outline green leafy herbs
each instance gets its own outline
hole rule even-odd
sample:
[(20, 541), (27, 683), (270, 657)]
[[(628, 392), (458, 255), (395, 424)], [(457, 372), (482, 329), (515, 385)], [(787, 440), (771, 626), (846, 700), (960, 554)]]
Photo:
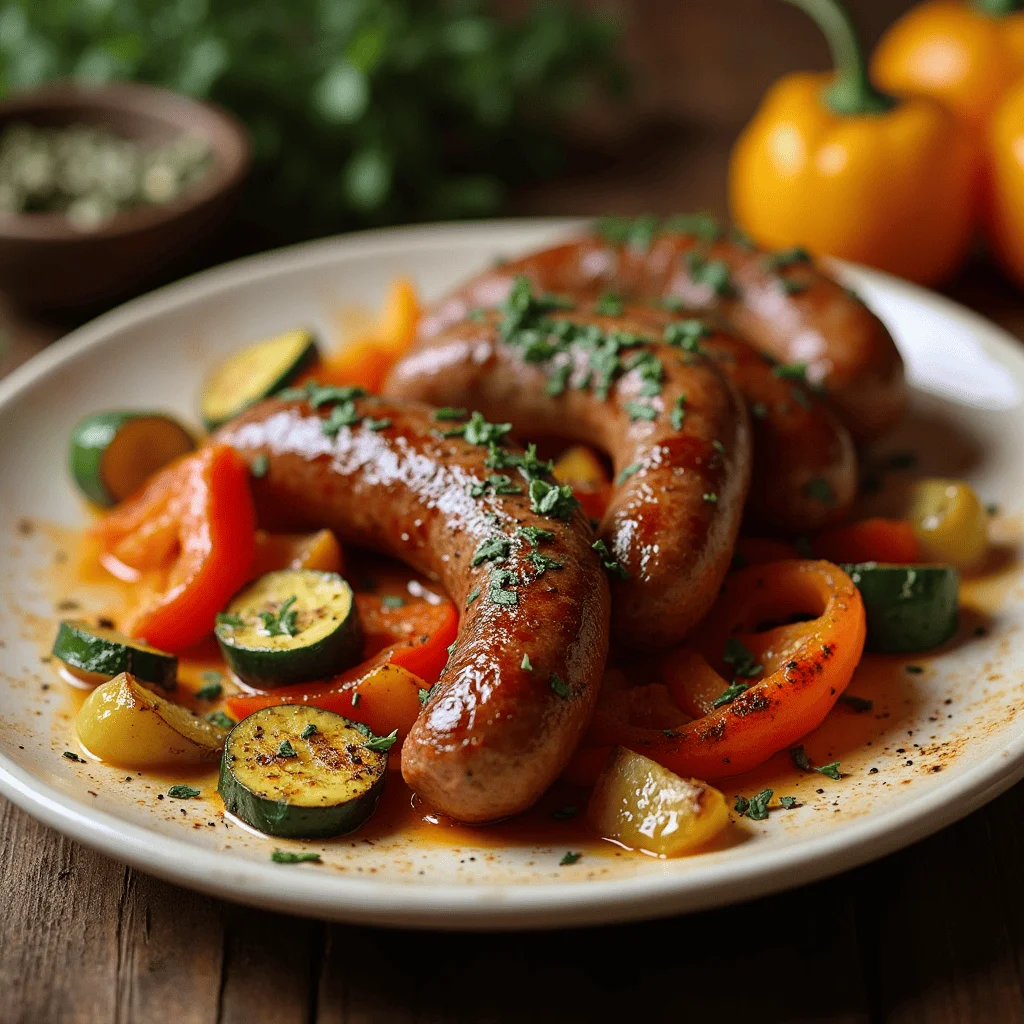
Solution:
[(640, 470), (642, 467), (641, 463), (633, 463), (623, 468), (616, 476), (615, 481), (616, 485), (620, 485)]
[(797, 264), (807, 263), (811, 261), (811, 255), (802, 246), (794, 246), (789, 248), (765, 255), (762, 260), (762, 264), (767, 272), (776, 272)]
[(405, 607), (407, 602), (402, 596), (396, 595), (385, 595), (381, 600), (382, 607), (393, 610)]
[(635, 422), (641, 420), (650, 422), (655, 420), (658, 414), (657, 409), (647, 403), (636, 401), (628, 401), (624, 407), (631, 422)]
[(63, 751), (62, 757), (70, 761), (83, 764), (88, 762), (73, 751)]
[(257, 613), (262, 623), (261, 633), (270, 637), (283, 635), (293, 637), (299, 632), (297, 625), (297, 610), (293, 607), (297, 600), (297, 596), (293, 595), (283, 602), (276, 613), (268, 610), (264, 610)]
[(812, 764), (803, 746), (802, 745), (790, 749), (789, 753), (793, 764), (802, 771), (809, 772), (813, 771), (835, 780), (841, 780), (840, 762), (836, 761), (822, 766), (817, 767)]
[(321, 432), (328, 437), (336, 437), (343, 427), (352, 427), (360, 420), (354, 402), (347, 401), (331, 408), (327, 418), (321, 421)]
[(322, 863), (322, 859), (320, 855), (316, 853), (297, 853), (289, 851), (275, 850), (271, 854), (270, 858), (274, 863), (285, 864), (314, 863)]
[(201, 790), (185, 784), (177, 784), (170, 787), (167, 792), (168, 796), (174, 799), (192, 799), (201, 796)]
[(833, 504), (835, 500), (835, 495), (831, 486), (827, 480), (823, 478), (813, 478), (804, 484), (804, 492), (808, 497), (825, 504)]
[(624, 303), (618, 294), (611, 292), (605, 292), (599, 297), (594, 306), (594, 313), (598, 315), (613, 317), (621, 316), (624, 310)]
[(608, 242), (614, 245), (624, 245), (643, 251), (649, 249), (659, 229), (659, 218), (652, 215), (645, 215), (638, 217), (607, 216), (598, 219), (594, 230)]
[(554, 533), (551, 531), (533, 526), (519, 526), (516, 530), (516, 534), (521, 537), (532, 547), (537, 548), (540, 542), (553, 539)]
[(215, 620), (217, 626), (223, 626), (234, 629), (243, 627), (245, 624), (243, 619), (237, 615), (225, 613), (217, 613)]
[(807, 363), (797, 362), (795, 363), (784, 363), (778, 364), (772, 367), (772, 374), (779, 379), (795, 381), (801, 383), (806, 383)]
[(721, 223), (713, 215), (705, 213), (683, 214), (670, 216), (664, 223), (663, 230), (669, 233), (675, 233), (693, 236), (699, 240), (708, 243), (714, 242), (723, 237), (724, 233)]
[(223, 692), (222, 679), (220, 673), (214, 672), (207, 672), (202, 675), (204, 685), (195, 691), (194, 695), (196, 699), (203, 700), (215, 700), (219, 698)]
[(471, 497), (478, 498), (485, 496), (488, 492), (498, 495), (511, 495), (522, 494), (522, 488), (514, 483), (508, 475), (502, 474), (492, 474), (483, 481), (478, 481), (469, 485), (468, 492)]
[(630, 576), (629, 572), (623, 567), (619, 561), (613, 558), (604, 541), (599, 539), (592, 544), (592, 548), (598, 555), (602, 565), (606, 572), (614, 578), (621, 580), (628, 580)]
[(624, 368), (628, 371), (636, 371), (641, 381), (640, 397), (652, 397), (661, 393), (664, 374), (664, 367), (662, 362), (650, 349), (642, 349), (631, 356), (624, 362)]
[(369, 739), (364, 745), (367, 749), (380, 752), (385, 752), (390, 750), (393, 745), (397, 742), (397, 728), (385, 736), (375, 736)]
[(738, 795), (733, 808), (741, 817), (745, 816), (752, 820), (765, 820), (769, 817), (768, 806), (774, 793), (773, 789), (765, 788), (749, 799)]
[(386, 418), (375, 419), (371, 417), (363, 417), (362, 424), (364, 428), (374, 432), (378, 432), (388, 428), (392, 425), (392, 419), (385, 417)]
[(792, 796), (783, 796), (779, 798), (780, 806), (784, 809), (791, 809), (797, 806), (798, 800)]
[(316, 734), (318, 731), (317, 726), (311, 722), (304, 727), (300, 733), (300, 738), (307, 739)]
[(306, 400), (313, 409), (317, 410), (323, 406), (348, 403), (366, 396), (366, 391), (362, 387), (351, 385), (338, 386), (334, 385), (321, 385), (315, 381), (309, 381), (303, 388), (288, 388), (278, 392), (276, 397), (282, 400)]
[(763, 671), (763, 665), (757, 662), (752, 652), (740, 641), (734, 637), (729, 637), (726, 641), (722, 660), (731, 667), (732, 672), (735, 676), (746, 677), (755, 677)]
[(738, 681), (733, 681), (727, 687), (712, 703), (712, 708), (717, 708), (725, 706), (733, 702), (736, 698), (749, 689), (749, 684)]
[(557, 519), (568, 520), (580, 503), (574, 496), (571, 486), (567, 485), (550, 484), (540, 479), (532, 479), (529, 486), (530, 507), (532, 512)]
[(718, 500), (718, 494), (715, 492), (705, 492), (702, 496), (703, 502), (711, 504), (717, 504)]
[(735, 288), (731, 280), (731, 270), (727, 261), (719, 259), (710, 259), (698, 250), (690, 250), (684, 257), (685, 264), (691, 280), (696, 284), (705, 286), (714, 294), (720, 297), (727, 297), (735, 294)]
[(583, 854), (582, 852), (567, 851), (563, 856), (559, 862), (559, 866), (570, 866), (575, 864), (582, 858)]
[(291, 743), (288, 739), (285, 739), (280, 742), (276, 755), (277, 757), (288, 758), (297, 757), (297, 753)]
[(429, 688), (420, 688), (418, 692), (419, 701), (421, 706), (426, 704), (438, 691), (440, 684), (436, 683)]
[(695, 353), (700, 351), (700, 342), (712, 334), (711, 329), (700, 319), (688, 319), (670, 323), (664, 328), (663, 339), (667, 344), (681, 348), (686, 351)]
[(479, 597), (481, 592), (479, 588), (474, 588), (467, 596), (465, 604), (467, 608), (475, 602)]
[(216, 711), (207, 714), (205, 717), (208, 722), (222, 729), (231, 730), (237, 722), (222, 711)]
[(478, 545), (471, 559), (471, 566), (477, 566), (487, 561), (502, 562), (508, 557), (510, 549), (510, 540), (502, 536), (494, 536), (485, 539)]
[(440, 432), (444, 438), (463, 437), (469, 444), (486, 446), (492, 443), (498, 444), (512, 430), (511, 423), (492, 423), (486, 420), (481, 413), (474, 411), (467, 422)]
[(524, 558), (537, 572), (539, 576), (550, 570), (559, 570), (563, 568), (563, 563), (538, 551), (530, 551)]
[(686, 413), (686, 407), (687, 395), (681, 394), (676, 397), (673, 403), (670, 413), (670, 423), (673, 429), (677, 431), (681, 431), (683, 427)]
[(549, 687), (558, 697), (564, 700), (569, 700), (572, 696), (572, 689), (569, 684), (562, 680), (558, 675), (553, 673), (549, 678)]
[(572, 363), (566, 362), (553, 367), (548, 377), (545, 387), (545, 393), (551, 397), (556, 397), (562, 394), (566, 389), (572, 373)]
[(509, 570), (496, 569), (492, 571), (488, 586), (487, 597), (493, 603), (500, 606), (513, 607), (518, 606), (518, 594), (514, 588), (517, 582), (515, 574)]
[(438, 421), (455, 421), (465, 419), (469, 416), (469, 412), (465, 409), (452, 407), (441, 407), (434, 410), (432, 418)]
[(521, 663), (521, 669), (528, 671), (533, 671), (533, 666), (527, 653), (524, 653)]
[(269, 456), (265, 453), (260, 453), (253, 458), (249, 466), (251, 475), (257, 479), (265, 477), (269, 469)]

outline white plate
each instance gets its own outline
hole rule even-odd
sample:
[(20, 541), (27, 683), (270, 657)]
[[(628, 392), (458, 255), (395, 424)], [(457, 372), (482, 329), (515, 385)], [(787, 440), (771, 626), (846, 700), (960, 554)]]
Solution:
[[(40, 519), (70, 527), (85, 521), (64, 469), (66, 438), (79, 416), (108, 406), (163, 407), (193, 421), (199, 380), (212, 359), (249, 340), (309, 322), (328, 338), (337, 334), (341, 306), (380, 302), (389, 278), (408, 273), (431, 298), (500, 255), (528, 249), (565, 232), (566, 223), (533, 221), (403, 229), (325, 241), (243, 261), (197, 276), (124, 306), (81, 329), (0, 383), (0, 734), (0, 791), (40, 820), (98, 850), (183, 885), (265, 907), (343, 920), (438, 928), (533, 927), (609, 922), (693, 910), (768, 893), (840, 871), (899, 848), (961, 817), (997, 795), (1024, 774), (1024, 740), (1016, 723), (1019, 675), (1024, 664), (1024, 591), (1013, 561), (1000, 575), (969, 587), (963, 637), (913, 676), (901, 671), (881, 694), (861, 679), (851, 689), (876, 697), (874, 715), (839, 711), (806, 744), (819, 763), (839, 757), (846, 775), (840, 783), (817, 776), (795, 780), (784, 754), (726, 791), (750, 793), (767, 784), (799, 796), (802, 807), (731, 827), (729, 840), (712, 852), (675, 862), (658, 861), (594, 842), (571, 868), (557, 865), (564, 848), (488, 844), (483, 833), (454, 848), (387, 834), (306, 845), (323, 852), (324, 866), (283, 866), (268, 862), (272, 843), (221, 819), (210, 802), (157, 800), (158, 784), (124, 780), (125, 772), (98, 763), (77, 764), (59, 756), (74, 745), (71, 703), (43, 656), (57, 617), (51, 585), (60, 532), (31, 526)], [(913, 415), (890, 451), (913, 443), (929, 469), (965, 475), (1004, 510), (995, 532), (1013, 540), (1024, 460), (1023, 357), (1014, 339), (977, 316), (935, 295), (875, 272), (844, 266), (839, 272), (887, 322), (906, 356), (915, 390)], [(990, 620), (987, 635), (974, 635), (979, 616)]]

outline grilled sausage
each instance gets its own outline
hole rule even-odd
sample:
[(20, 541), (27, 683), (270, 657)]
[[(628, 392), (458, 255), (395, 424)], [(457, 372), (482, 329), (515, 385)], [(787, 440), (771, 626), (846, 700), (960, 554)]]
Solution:
[(749, 423), (741, 398), (711, 358), (661, 342), (661, 332), (650, 333), (650, 317), (590, 315), (578, 310), (545, 311), (537, 308), (519, 317), (521, 329), (508, 325), (516, 310), (491, 310), (453, 325), (421, 345), (395, 367), (385, 386), (389, 394), (444, 406), (470, 403), (489, 417), (512, 420), (523, 433), (591, 442), (611, 454), (616, 482), (599, 532), (612, 558), (625, 572), (613, 584), (612, 632), (618, 642), (647, 651), (679, 642), (709, 609), (728, 570), (748, 488), (751, 464)]
[[(220, 430), (219, 438), (248, 457), (268, 456), (268, 472), (252, 481), (260, 524), (273, 529), (332, 528), (342, 540), (383, 551), (438, 579), (463, 612), (457, 639), (439, 687), (431, 696), (402, 746), (402, 773), (408, 783), (438, 810), (462, 821), (483, 822), (514, 814), (531, 805), (559, 774), (587, 728), (608, 650), (609, 592), (587, 522), (575, 502), (551, 488), (535, 461), (497, 442), (503, 429), (474, 417), (471, 426), (435, 418), (429, 407), (348, 396), (342, 389), (323, 389), (308, 400), (271, 400), (252, 408)], [(545, 493), (559, 499), (547, 515), (536, 510)], [(460, 430), (465, 436), (438, 436)]]
[(906, 391), (902, 361), (888, 331), (861, 301), (821, 271), (802, 250), (768, 254), (743, 241), (731, 240), (711, 217), (671, 218), (660, 226), (645, 217), (504, 264), (473, 279), (429, 311), (421, 326), (421, 336), (430, 336), (463, 317), (470, 307), (495, 305), (503, 300), (517, 275), (525, 276), (537, 289), (582, 298), (610, 290), (626, 299), (674, 301), (693, 311), (720, 311), (743, 339), (772, 358), (786, 364), (805, 364), (809, 383), (824, 387), (842, 422), (857, 441), (870, 440), (898, 421), (906, 405)]

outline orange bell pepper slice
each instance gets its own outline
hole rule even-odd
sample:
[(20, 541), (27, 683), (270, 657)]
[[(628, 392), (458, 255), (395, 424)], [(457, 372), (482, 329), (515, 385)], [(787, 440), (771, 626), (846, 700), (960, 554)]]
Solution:
[[(651, 758), (682, 777), (717, 778), (743, 773), (799, 740), (822, 722), (852, 678), (863, 651), (866, 630), (864, 610), (859, 592), (844, 571), (828, 562), (791, 560), (746, 568), (730, 577), (719, 600), (700, 629), (702, 655), (722, 673), (720, 697), (733, 677), (750, 686), (725, 704), (674, 730), (653, 730), (626, 723), (598, 708), (584, 744), (565, 776), (578, 784), (592, 781), (615, 745), (625, 746)], [(691, 651), (679, 665), (672, 661), (684, 652), (673, 652), (663, 658), (663, 671), (671, 693), (694, 687), (688, 701), (699, 710), (708, 699), (706, 672), (694, 673)], [(745, 677), (723, 661), (727, 640), (743, 645), (753, 659), (743, 670), (761, 669)], [(789, 619), (793, 614), (813, 614), (813, 620), (764, 628), (763, 623)]]
[(822, 531), (813, 538), (811, 545), (816, 556), (837, 563), (855, 563), (872, 561), (895, 564), (914, 563), (920, 559), (919, 545), (912, 525), (908, 520), (871, 518)]
[(247, 580), (255, 545), (255, 512), (249, 489), (249, 467), (230, 446), (212, 445), (179, 459), (162, 470), (138, 493), (101, 520), (92, 531), (100, 543), (102, 564), (120, 578), (141, 581), (151, 593), (129, 627), (129, 633), (172, 653), (195, 644), (214, 629), (216, 615)]
[[(454, 603), (446, 599), (433, 603), (425, 599), (409, 599), (404, 607), (394, 608), (385, 604), (383, 597), (373, 594), (355, 594), (364, 633), (364, 662), (330, 680), (281, 687), (265, 694), (230, 697), (227, 701), (229, 713), (238, 720), (264, 707), (282, 704), (306, 704), (337, 712), (385, 733), (398, 728), (401, 737), (411, 724), (421, 707), (419, 691), (436, 683), (448, 658), (448, 647), (454, 641), (458, 628), (458, 615)], [(401, 669), (401, 673), (380, 671), (388, 667)], [(360, 694), (353, 705), (353, 695)]]
[(602, 464), (594, 451), (585, 445), (577, 445), (569, 448), (557, 459), (554, 466), (553, 475), (559, 483), (570, 485), (588, 518), (600, 521), (606, 512), (611, 493), (611, 482)]

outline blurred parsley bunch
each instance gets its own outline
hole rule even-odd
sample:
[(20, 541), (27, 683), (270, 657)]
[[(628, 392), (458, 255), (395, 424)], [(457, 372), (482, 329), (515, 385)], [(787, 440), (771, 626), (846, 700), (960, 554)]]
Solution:
[(0, 91), (33, 86), (52, 78), (69, 77), (89, 82), (135, 78), (223, 104), (245, 122), (253, 137), (256, 161), (250, 207), (288, 226), (287, 234), (318, 234), (355, 225), (488, 214), (499, 206), (506, 184), (556, 168), (561, 154), (554, 128), (596, 87), (622, 90), (625, 74), (615, 55), (617, 29), (610, 20), (583, 12), (565, 0), (541, 0), (517, 21), (497, 18), (491, 0), (27, 0), (0, 3)]

